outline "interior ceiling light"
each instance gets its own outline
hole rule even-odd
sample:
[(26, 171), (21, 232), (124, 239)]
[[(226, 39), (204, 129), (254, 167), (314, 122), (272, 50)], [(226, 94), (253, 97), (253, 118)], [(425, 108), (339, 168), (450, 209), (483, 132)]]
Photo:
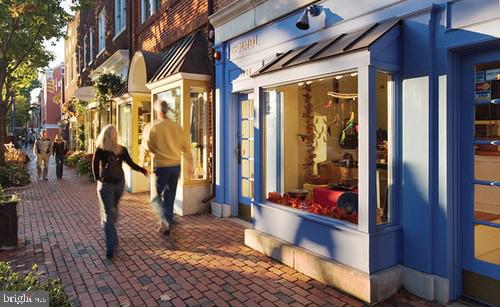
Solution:
[(312, 84), (312, 81), (307, 81), (306, 84), (308, 85)]
[(341, 93), (330, 91), (332, 92), (327, 92), (327, 95), (335, 98), (347, 100), (350, 99), (354, 100), (357, 99), (358, 95), (357, 93)]
[(296, 24), (296, 27), (301, 30), (307, 30), (310, 28), (308, 16), (310, 13), (312, 17), (314, 17), (319, 16), (321, 12), (321, 7), (317, 5), (312, 5), (307, 8), (304, 11), (299, 19)]
[(304, 82), (300, 82), (299, 81), (298, 86), (300, 86), (304, 85)]
[(337, 76), (335, 76), (335, 79), (339, 80), (343, 78), (343, 76), (341, 75)]
[(351, 74), (352, 78), (353, 77), (358, 75), (358, 73), (356, 72), (352, 73)]

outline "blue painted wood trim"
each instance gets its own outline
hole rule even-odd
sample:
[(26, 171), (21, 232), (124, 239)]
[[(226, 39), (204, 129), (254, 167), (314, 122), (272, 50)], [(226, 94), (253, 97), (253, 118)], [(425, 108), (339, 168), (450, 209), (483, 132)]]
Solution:
[(215, 65), (216, 77), (215, 81), (216, 99), (216, 119), (218, 119), (216, 122), (216, 196), (216, 202), (222, 204), (226, 204), (225, 191), (225, 180), (226, 178), (224, 169), (225, 161), (225, 149), (226, 143), (224, 137), (225, 124), (226, 120), (224, 114), (225, 95), (226, 91), (225, 80), (226, 73), (225, 68), (225, 61), (224, 51), (225, 49), (223, 43), (215, 49), (222, 54), (221, 60), (217, 61)]
[(399, 264), (401, 260), (401, 247), (402, 230), (400, 226), (394, 226), (386, 227), (371, 234), (359, 231), (356, 225), (350, 223), (321, 216), (276, 204), (267, 202), (265, 203), (253, 203), (254, 219), (254, 229), (273, 235), (280, 239), (308, 250), (314, 253), (370, 274)]
[[(264, 161), (263, 142), (264, 138), (263, 134), (265, 106), (264, 105), (263, 93), (262, 89), (257, 87), (258, 88), (254, 88), (254, 157), (254, 198), (254, 202), (262, 202), (267, 197), (264, 195), (264, 169), (263, 171)], [(254, 223), (253, 216), (252, 218)]]

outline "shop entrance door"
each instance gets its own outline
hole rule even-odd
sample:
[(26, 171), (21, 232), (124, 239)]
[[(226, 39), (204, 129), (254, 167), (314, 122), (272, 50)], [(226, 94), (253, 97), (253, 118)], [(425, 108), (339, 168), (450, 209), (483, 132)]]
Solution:
[(238, 215), (243, 218), (249, 220), (250, 218), (250, 204), (254, 197), (254, 106), (252, 94), (244, 94), (239, 96), (238, 119), (238, 141), (237, 148), (238, 162), (239, 202)]
[(459, 133), (460, 139), (460, 193), (462, 248), (462, 289), (464, 295), (490, 305), (500, 306), (500, 51), (494, 51), (487, 53), (477, 54), (463, 58), (461, 70), (461, 94), (462, 103), (460, 109)]

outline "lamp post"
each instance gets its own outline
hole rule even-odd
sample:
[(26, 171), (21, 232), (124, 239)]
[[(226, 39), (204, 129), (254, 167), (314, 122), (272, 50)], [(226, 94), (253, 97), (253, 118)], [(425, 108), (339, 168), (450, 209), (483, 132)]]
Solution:
[(12, 110), (12, 129), (13, 141), (14, 145), (17, 145), (16, 128), (16, 115), (15, 98), (13, 94), (11, 98)]

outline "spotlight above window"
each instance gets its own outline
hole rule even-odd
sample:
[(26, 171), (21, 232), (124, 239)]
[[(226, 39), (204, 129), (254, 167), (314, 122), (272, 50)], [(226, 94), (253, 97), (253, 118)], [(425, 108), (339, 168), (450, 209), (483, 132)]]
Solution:
[(296, 25), (297, 28), (303, 30), (307, 30), (310, 28), (308, 15), (310, 14), (313, 17), (319, 16), (321, 12), (321, 10), (320, 6), (316, 5), (312, 5), (307, 8), (306, 8), (301, 16), (297, 22)]

